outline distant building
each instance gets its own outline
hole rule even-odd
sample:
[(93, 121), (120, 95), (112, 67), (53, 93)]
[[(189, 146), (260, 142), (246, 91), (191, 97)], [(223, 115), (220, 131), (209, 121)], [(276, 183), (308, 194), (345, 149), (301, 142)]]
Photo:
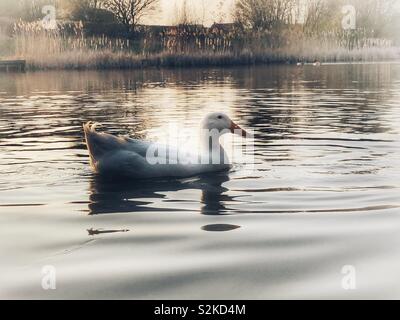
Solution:
[(235, 30), (235, 23), (215, 23), (210, 27), (210, 31), (214, 33), (220, 32), (227, 33), (231, 32)]

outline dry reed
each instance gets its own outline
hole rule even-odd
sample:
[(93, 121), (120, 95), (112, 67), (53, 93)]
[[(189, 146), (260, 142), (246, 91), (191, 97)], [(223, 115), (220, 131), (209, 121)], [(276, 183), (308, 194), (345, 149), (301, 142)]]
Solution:
[(274, 41), (280, 45), (272, 45), (270, 35), (244, 35), (232, 31), (226, 32), (202, 29), (191, 31), (176, 29), (166, 33), (144, 37), (137, 41), (99, 36), (88, 37), (84, 35), (82, 24), (77, 23), (61, 26), (56, 30), (52, 31), (43, 30), (38, 24), (20, 22), (14, 26), (13, 48), (14, 52), (11, 58), (25, 59), (27, 63), (27, 68), (32, 70), (45, 69), (112, 69), (125, 68), (209, 66), (238, 65), (264, 63), (285, 63), (308, 62), (318, 60), (322, 62), (357, 61), (379, 61), (399, 58), (399, 49), (388, 46), (377, 46), (376, 43), (368, 44), (368, 39), (364, 40), (362, 46), (358, 45), (355, 49), (350, 50), (333, 41), (317, 39), (308, 39), (295, 34), (285, 35)]

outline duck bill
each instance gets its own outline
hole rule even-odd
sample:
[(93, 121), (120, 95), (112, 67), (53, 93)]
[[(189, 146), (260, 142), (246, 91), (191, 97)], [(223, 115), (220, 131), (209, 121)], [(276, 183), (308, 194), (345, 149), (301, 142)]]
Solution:
[(231, 124), (231, 128), (230, 126), (231, 133), (239, 135), (243, 137), (248, 137), (250, 136), (248, 132), (247, 132), (242, 128), (234, 122), (232, 120)]

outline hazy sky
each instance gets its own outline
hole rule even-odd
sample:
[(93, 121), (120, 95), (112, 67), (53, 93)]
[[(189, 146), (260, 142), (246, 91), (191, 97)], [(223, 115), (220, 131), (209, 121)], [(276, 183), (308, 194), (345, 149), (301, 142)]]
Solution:
[[(231, 21), (231, 13), (235, 0), (186, 0), (187, 13), (192, 21), (199, 23), (203, 23), (206, 25), (210, 25), (214, 22), (220, 22), (220, 20), (227, 21)], [(153, 17), (152, 18), (148, 17), (146, 22), (150, 22), (156, 24), (170, 24), (178, 22), (184, 6), (185, 0), (160, 0), (161, 4), (161, 14), (157, 15), (157, 18)]]
[[(160, 0), (161, 6), (161, 12), (153, 17), (149, 17), (142, 22), (161, 25), (160, 24), (166, 25), (178, 23), (185, 1), (188, 14), (192, 22), (201, 23), (205, 25), (210, 25), (215, 22), (228, 22), (232, 21), (232, 13), (234, 6), (235, 0)], [(396, 0), (396, 9), (400, 11), (400, 0)], [(308, 0), (299, 0), (303, 2)], [(353, 1), (349, 0), (349, 4)]]

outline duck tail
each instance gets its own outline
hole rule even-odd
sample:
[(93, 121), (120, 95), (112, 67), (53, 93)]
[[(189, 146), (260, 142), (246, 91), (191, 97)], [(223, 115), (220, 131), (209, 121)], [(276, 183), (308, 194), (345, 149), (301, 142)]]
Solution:
[(93, 169), (95, 169), (97, 161), (96, 156), (98, 153), (96, 147), (96, 139), (98, 135), (96, 131), (96, 127), (100, 126), (100, 124), (95, 122), (90, 121), (84, 124), (83, 123), (83, 127), (87, 148), (89, 152), (90, 160), (90, 164)]
[(90, 162), (91, 166), (95, 172), (98, 172), (99, 167), (105, 155), (118, 151), (124, 148), (127, 142), (124, 138), (119, 137), (109, 134), (96, 132), (97, 127), (101, 126), (101, 123), (91, 122), (87, 122), (83, 127), (87, 148), (89, 152), (90, 158)]

